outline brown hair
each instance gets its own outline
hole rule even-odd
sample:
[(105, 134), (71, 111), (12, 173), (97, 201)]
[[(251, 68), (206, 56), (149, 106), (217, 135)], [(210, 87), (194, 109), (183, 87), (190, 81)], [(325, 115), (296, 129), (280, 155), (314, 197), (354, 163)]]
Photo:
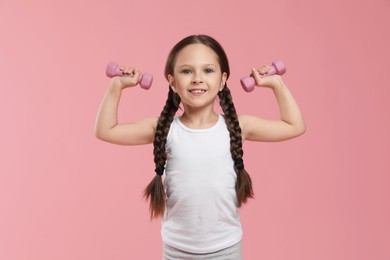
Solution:
[[(161, 176), (167, 159), (167, 156), (165, 147), (167, 140), (168, 131), (181, 102), (180, 97), (169, 88), (168, 97), (165, 105), (160, 115), (157, 125), (154, 141), (154, 160), (156, 168), (156, 175), (146, 188), (144, 192), (145, 199), (150, 199), (150, 213), (152, 218), (156, 218), (164, 214), (166, 204), (166, 197)], [(252, 183), (250, 177), (246, 171), (242, 159), (243, 155), (241, 130), (231, 94), (229, 89), (225, 83), (224, 89), (218, 94), (226, 123), (230, 136), (230, 145), (231, 155), (235, 165), (235, 170), (237, 175), (236, 186), (237, 200), (238, 208), (249, 199), (253, 197)], [(165, 77), (168, 78), (168, 75), (173, 74), (177, 54), (185, 47), (191, 44), (198, 43), (204, 44), (214, 50), (218, 57), (218, 61), (222, 72), (226, 73), (228, 78), (230, 74), (230, 70), (227, 56), (222, 47), (216, 40), (206, 35), (191, 35), (178, 42), (171, 50), (167, 59), (165, 69)]]

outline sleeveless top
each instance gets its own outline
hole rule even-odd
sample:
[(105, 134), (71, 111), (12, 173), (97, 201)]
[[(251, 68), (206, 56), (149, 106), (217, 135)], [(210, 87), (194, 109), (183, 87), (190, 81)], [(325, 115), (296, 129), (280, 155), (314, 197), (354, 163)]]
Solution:
[(166, 150), (168, 155), (166, 166), (164, 184), (167, 200), (167, 206), (165, 214), (162, 220), (162, 227), (161, 234), (164, 243), (175, 248), (192, 253), (205, 253), (214, 252), (229, 247), (240, 241), (242, 237), (242, 231), (239, 214), (237, 210), (237, 200), (235, 188), (236, 174), (230, 151), (230, 139), (226, 124), (223, 116), (219, 115), (218, 123), (207, 129), (191, 129), (181, 123), (179, 117), (175, 117), (171, 125), (167, 138)]

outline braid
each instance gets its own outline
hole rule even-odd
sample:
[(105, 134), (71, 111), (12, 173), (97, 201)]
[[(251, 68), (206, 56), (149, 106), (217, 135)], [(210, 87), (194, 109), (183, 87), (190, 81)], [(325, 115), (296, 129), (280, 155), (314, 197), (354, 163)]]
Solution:
[(253, 198), (254, 194), (253, 193), (251, 178), (245, 169), (242, 158), (243, 156), (242, 142), (241, 129), (239, 125), (238, 117), (236, 111), (230, 91), (225, 83), (225, 87), (219, 93), (220, 104), (225, 115), (225, 119), (226, 123), (230, 136), (230, 147), (232, 158), (235, 163), (235, 168), (237, 176), (236, 187), (238, 207), (242, 207), (242, 204), (246, 203), (248, 198)]
[(166, 199), (161, 175), (162, 175), (165, 165), (167, 157), (165, 146), (167, 141), (167, 137), (170, 126), (179, 107), (180, 101), (180, 97), (169, 88), (168, 97), (165, 105), (162, 111), (158, 120), (154, 141), (154, 160), (156, 168), (156, 173), (157, 173), (153, 179), (145, 189), (144, 192), (144, 197), (148, 200), (150, 197), (150, 204), (149, 211), (150, 209), (151, 218), (156, 218), (163, 215), (165, 211)]

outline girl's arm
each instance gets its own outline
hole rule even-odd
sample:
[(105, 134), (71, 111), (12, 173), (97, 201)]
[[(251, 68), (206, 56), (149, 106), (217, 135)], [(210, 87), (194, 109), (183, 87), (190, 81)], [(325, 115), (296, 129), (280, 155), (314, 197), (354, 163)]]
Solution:
[(138, 145), (152, 143), (153, 141), (158, 118), (149, 118), (131, 123), (121, 124), (118, 123), (118, 108), (122, 92), (122, 90), (128, 87), (132, 87), (137, 84), (140, 73), (138, 70), (129, 68), (122, 68), (123, 72), (129, 74), (133, 72), (135, 74), (131, 77), (113, 77), (110, 82), (107, 90), (100, 105), (100, 107), (97, 116), (95, 127), (95, 134), (97, 138), (111, 143), (123, 145)]
[(277, 75), (262, 77), (259, 75), (265, 75), (269, 69), (268, 65), (264, 67), (258, 70), (253, 70), (252, 74), (256, 81), (257, 86), (267, 87), (272, 89), (279, 106), (280, 114), (280, 120), (267, 120), (252, 116), (244, 115), (239, 117), (243, 140), (257, 141), (274, 142), (286, 140), (296, 137), (304, 133), (306, 129), (303, 116), (293, 96), (283, 81), (281, 77)]

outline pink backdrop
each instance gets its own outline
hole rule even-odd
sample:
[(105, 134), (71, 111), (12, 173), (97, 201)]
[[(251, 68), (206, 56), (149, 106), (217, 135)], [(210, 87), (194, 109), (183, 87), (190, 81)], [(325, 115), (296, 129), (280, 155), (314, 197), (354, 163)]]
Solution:
[(160, 223), (149, 219), (147, 205), (142, 198), (142, 190), (153, 175), (152, 146), (128, 147), (111, 145), (97, 140), (93, 132), (95, 117), (99, 103), (108, 83), (104, 73), (106, 63), (111, 60), (136, 66), (156, 76), (152, 90), (133, 89), (125, 93), (119, 113), (122, 121), (158, 115), (165, 100), (167, 87), (163, 74), (163, 67), (169, 48), (185, 35), (202, 33), (212, 35), (222, 43), (230, 58), (232, 73), (228, 83), (232, 90), (239, 113), (250, 113), (269, 118), (277, 116), (277, 109), (272, 94), (266, 90), (257, 90), (250, 95), (242, 91), (238, 82), (251, 68), (281, 57), (289, 68), (284, 77), (300, 104), (307, 122), (307, 133), (300, 138), (280, 143), (245, 143), (245, 161), (254, 181), (256, 197), (241, 210), (244, 232), (243, 247), (245, 259), (292, 260), (390, 260), (390, 195), (389, 134), (390, 88), (387, 78), (389, 59), (390, 4), (388, 0), (356, 1), (338, 0), (324, 1), (248, 0), (236, 1), (216, 0), (180, 1), (127, 1), (123, 0), (97, 1), (1, 0), (0, 5), (0, 115), (1, 119), (0, 174), (0, 260), (54, 260), (161, 259)]

